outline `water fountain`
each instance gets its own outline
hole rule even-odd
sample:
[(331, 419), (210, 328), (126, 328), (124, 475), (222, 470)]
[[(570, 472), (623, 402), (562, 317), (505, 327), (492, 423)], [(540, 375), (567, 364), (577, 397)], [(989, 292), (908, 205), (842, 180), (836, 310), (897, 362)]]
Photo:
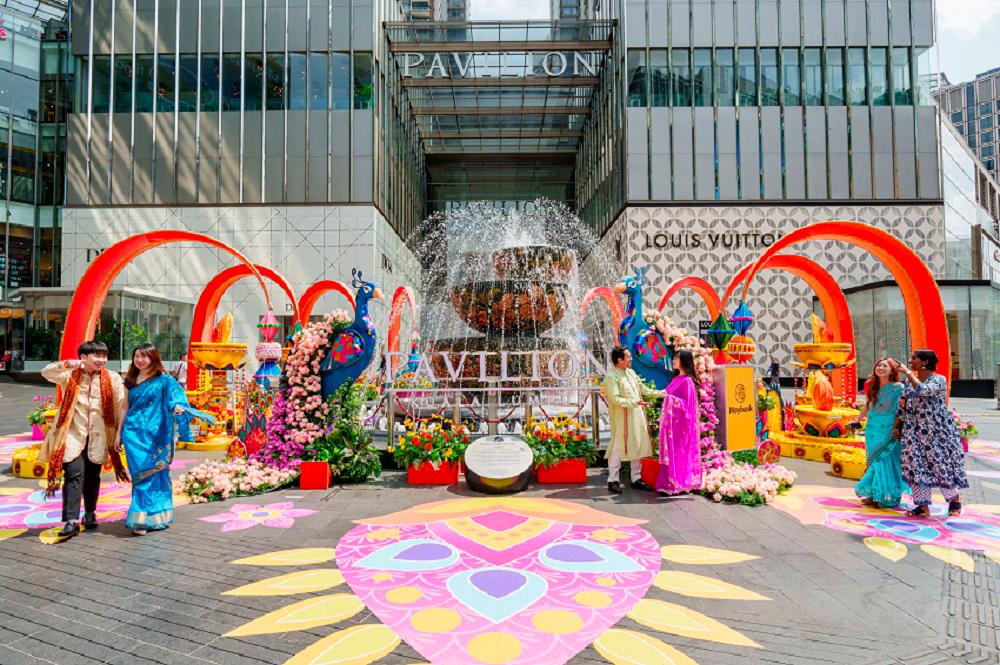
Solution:
[(541, 199), (519, 209), (504, 209), (483, 201), (435, 215), (425, 221), (408, 241), (422, 266), (422, 315), (419, 323), (422, 351), (428, 358), (438, 388), (461, 388), (468, 393), (462, 417), (471, 415), (485, 399), (485, 389), (501, 387), (500, 407), (521, 402), (524, 392), (539, 388), (574, 388), (583, 385), (578, 369), (586, 363), (581, 331), (591, 332), (590, 338), (597, 341), (589, 351), (597, 358), (602, 358), (612, 338), (608, 313), (595, 306), (585, 322), (580, 315), (580, 300), (589, 287), (612, 284), (620, 273), (599, 247), (597, 238), (565, 205)]

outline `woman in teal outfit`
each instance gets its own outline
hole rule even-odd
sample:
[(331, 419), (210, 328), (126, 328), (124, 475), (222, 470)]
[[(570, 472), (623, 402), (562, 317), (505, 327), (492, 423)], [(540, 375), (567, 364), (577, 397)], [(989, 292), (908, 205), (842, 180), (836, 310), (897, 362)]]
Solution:
[(149, 530), (165, 529), (173, 520), (172, 486), (169, 475), (169, 466), (172, 461), (175, 443), (175, 418), (212, 418), (190, 408), (184, 391), (176, 380), (165, 371), (158, 350), (152, 344), (143, 344), (134, 350), (124, 384), (128, 390), (128, 410), (120, 425), (117, 449), (124, 448), (129, 472), (132, 480), (132, 499), (125, 525), (136, 535), (143, 535)]
[(903, 388), (898, 379), (898, 373), (885, 358), (881, 358), (875, 365), (871, 376), (865, 385), (866, 403), (860, 418), (868, 417), (865, 430), (867, 461), (867, 470), (856, 486), (855, 491), (864, 504), (885, 507), (896, 507), (908, 488), (901, 475), (901, 443), (893, 434)]

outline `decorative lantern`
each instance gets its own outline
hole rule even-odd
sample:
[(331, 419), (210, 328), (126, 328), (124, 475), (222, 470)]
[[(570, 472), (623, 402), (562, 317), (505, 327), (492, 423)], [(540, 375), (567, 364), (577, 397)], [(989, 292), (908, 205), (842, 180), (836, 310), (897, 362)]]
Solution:
[(755, 318), (745, 301), (742, 301), (733, 313), (729, 320), (737, 335), (745, 336), (754, 323)]
[(273, 342), (276, 335), (281, 326), (272, 309), (268, 309), (258, 325), (258, 327), (265, 342)]
[(707, 331), (707, 338), (709, 343), (715, 350), (720, 352), (724, 350), (734, 335), (735, 331), (724, 314), (720, 312)]
[(744, 364), (749, 362), (753, 357), (755, 353), (755, 342), (749, 336), (741, 335), (737, 335), (732, 337), (725, 349), (726, 356), (734, 363)]

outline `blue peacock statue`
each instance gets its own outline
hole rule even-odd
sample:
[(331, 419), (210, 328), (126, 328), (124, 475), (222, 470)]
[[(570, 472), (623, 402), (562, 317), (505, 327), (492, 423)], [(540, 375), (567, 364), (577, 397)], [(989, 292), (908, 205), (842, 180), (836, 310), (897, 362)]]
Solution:
[(617, 293), (625, 294), (628, 299), (625, 315), (618, 330), (618, 344), (629, 350), (633, 358), (633, 369), (645, 380), (652, 381), (659, 390), (665, 389), (674, 376), (673, 363), (673, 349), (666, 342), (654, 326), (647, 324), (643, 318), (642, 301), (642, 288), (645, 283), (646, 268), (636, 268), (634, 277), (623, 277), (614, 288)]
[(334, 337), (332, 348), (321, 364), (320, 370), (321, 380), (321, 393), (324, 399), (336, 392), (338, 388), (347, 383), (353, 383), (366, 369), (374, 356), (377, 346), (378, 334), (369, 314), (369, 301), (373, 298), (380, 300), (384, 299), (381, 291), (375, 283), (364, 281), (362, 273), (355, 268), (352, 272), (352, 286), (357, 289), (354, 321), (349, 326)]

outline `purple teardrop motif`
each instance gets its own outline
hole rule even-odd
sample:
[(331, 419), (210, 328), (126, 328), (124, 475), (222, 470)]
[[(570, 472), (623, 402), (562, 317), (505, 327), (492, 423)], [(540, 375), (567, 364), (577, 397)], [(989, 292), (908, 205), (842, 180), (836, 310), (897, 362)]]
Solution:
[(488, 570), (474, 573), (470, 578), (471, 584), (480, 590), (494, 598), (499, 599), (509, 595), (522, 587), (526, 584), (526, 578), (520, 572), (509, 570)]
[(429, 561), (443, 559), (447, 557), (451, 554), (451, 550), (447, 547), (443, 545), (434, 543), (421, 543), (408, 548), (395, 555), (393, 559), (408, 561)]
[(571, 563), (595, 563), (605, 560), (600, 555), (593, 551), (581, 546), (574, 544), (561, 544), (550, 547), (546, 555), (556, 561)]

